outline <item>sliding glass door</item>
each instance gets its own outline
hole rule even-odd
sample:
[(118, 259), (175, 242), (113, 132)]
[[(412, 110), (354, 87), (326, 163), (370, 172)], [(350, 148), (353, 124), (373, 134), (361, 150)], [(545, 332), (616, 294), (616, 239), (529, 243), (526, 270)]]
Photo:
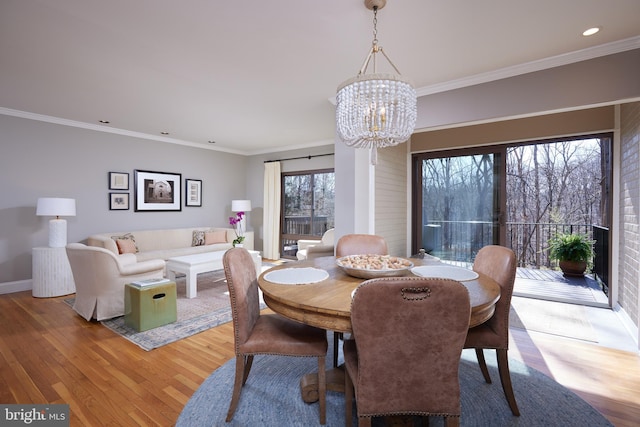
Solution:
[(495, 147), (489, 150), (485, 149), (415, 154), (413, 158), (413, 254), (423, 247), (428, 253), (446, 260), (464, 262), (472, 262), (478, 250), (488, 244), (500, 244), (503, 234), (504, 168), (504, 148)]
[(297, 240), (302, 239), (320, 239), (326, 230), (334, 227), (335, 176), (333, 169), (288, 173), (282, 173), (282, 182), (281, 251), (284, 257), (292, 258), (296, 256), (297, 248)]

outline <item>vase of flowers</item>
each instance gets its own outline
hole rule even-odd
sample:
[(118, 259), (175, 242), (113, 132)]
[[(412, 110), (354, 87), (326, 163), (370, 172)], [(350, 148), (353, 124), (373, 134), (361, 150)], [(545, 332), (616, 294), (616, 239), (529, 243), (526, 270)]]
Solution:
[(242, 227), (245, 214), (244, 212), (237, 212), (235, 216), (229, 217), (229, 225), (233, 226), (236, 237), (232, 242), (234, 247), (243, 247), (243, 242), (245, 238), (244, 235), (243, 227)]

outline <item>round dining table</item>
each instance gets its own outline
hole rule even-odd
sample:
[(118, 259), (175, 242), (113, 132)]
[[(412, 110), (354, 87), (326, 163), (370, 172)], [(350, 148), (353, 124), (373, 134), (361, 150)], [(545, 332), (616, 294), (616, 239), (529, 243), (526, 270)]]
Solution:
[[(350, 315), (351, 301), (354, 290), (367, 279), (350, 276), (336, 262), (336, 257), (330, 256), (301, 261), (287, 262), (263, 272), (258, 279), (259, 286), (262, 291), (264, 301), (269, 308), (280, 315), (305, 324), (336, 332), (352, 333)], [(500, 285), (488, 276), (478, 273), (478, 277), (460, 282), (469, 290), (471, 307), (470, 328), (482, 324), (492, 316), (495, 310), (495, 304), (500, 297)], [(318, 374), (310, 373), (301, 378), (300, 386), (303, 400), (308, 403), (318, 401)], [(329, 391), (344, 392), (344, 371), (338, 367), (326, 372), (326, 386)], [(302, 269), (297, 276), (295, 270), (285, 271), (288, 281), (278, 283), (268, 280), (273, 274), (268, 273), (286, 269)], [(430, 265), (447, 265), (428, 255), (424, 259), (410, 258), (415, 266)], [(415, 276), (411, 271), (407, 270), (405, 276)], [(315, 276), (320, 273), (319, 277), (308, 277), (306, 273), (311, 273)]]
[[(335, 257), (321, 257), (310, 260), (287, 262), (263, 272), (258, 279), (259, 286), (262, 291), (265, 303), (274, 312), (296, 321), (328, 330), (346, 333), (351, 333), (351, 324), (350, 313), (352, 293), (358, 286), (367, 279), (350, 276), (337, 264)], [(470, 328), (482, 324), (492, 316), (495, 310), (495, 304), (500, 296), (500, 288), (497, 282), (485, 275), (479, 273), (476, 279), (460, 281), (469, 290), (471, 306)], [(269, 272), (281, 269), (296, 269), (299, 268), (313, 268), (326, 271), (328, 277), (317, 282), (304, 284), (304, 279), (299, 283), (281, 284), (267, 280)], [(428, 265), (446, 265), (436, 258), (427, 256), (423, 259), (410, 257), (415, 266)], [(404, 275), (415, 276), (409, 269)]]

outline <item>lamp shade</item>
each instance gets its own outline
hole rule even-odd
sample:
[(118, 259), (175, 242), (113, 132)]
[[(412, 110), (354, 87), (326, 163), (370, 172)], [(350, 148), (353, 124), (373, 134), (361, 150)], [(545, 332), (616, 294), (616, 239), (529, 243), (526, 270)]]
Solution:
[(36, 216), (76, 216), (76, 203), (75, 199), (65, 198), (38, 198)]
[(251, 204), (251, 200), (232, 200), (232, 206), (231, 210), (234, 212), (248, 212), (252, 210)]

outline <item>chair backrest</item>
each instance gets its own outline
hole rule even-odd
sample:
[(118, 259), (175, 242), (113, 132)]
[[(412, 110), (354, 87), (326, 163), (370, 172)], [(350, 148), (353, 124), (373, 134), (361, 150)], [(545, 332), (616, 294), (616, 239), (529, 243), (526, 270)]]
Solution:
[(252, 257), (246, 249), (242, 248), (232, 248), (225, 252), (223, 256), (223, 263), (225, 275), (228, 287), (231, 306), (234, 330), (234, 338), (236, 354), (239, 354), (239, 347), (247, 341), (260, 315), (258, 284), (255, 266)]
[(334, 234), (335, 230), (336, 229), (333, 228), (326, 230), (321, 239), (322, 244), (325, 245), (334, 245)]
[(66, 246), (66, 251), (74, 279), (76, 290), (76, 296), (73, 309), (87, 320), (95, 316), (99, 320), (124, 314), (124, 283), (118, 280), (120, 275), (116, 255), (109, 250), (99, 247), (89, 246), (79, 243), (71, 243)]
[(460, 414), (460, 391), (458, 373), (460, 357), (469, 325), (471, 310), (468, 290), (459, 282), (446, 279), (403, 277), (367, 280), (360, 285), (354, 295), (351, 308), (351, 319), (358, 357), (358, 377), (356, 382), (358, 414), (366, 416), (381, 414)]
[(363, 234), (348, 234), (340, 237), (336, 245), (336, 257), (341, 257), (349, 255), (369, 254), (384, 255), (388, 255), (388, 249), (387, 244), (383, 237), (375, 235)]
[(71, 243), (66, 246), (66, 250), (76, 285), (80, 284), (79, 291), (81, 292), (86, 289), (90, 289), (93, 291), (100, 291), (101, 283), (108, 279), (119, 275), (118, 263), (115, 255), (109, 250), (99, 247), (89, 246), (79, 243)]
[(501, 293), (500, 298), (496, 304), (495, 313), (485, 324), (501, 337), (503, 347), (508, 348), (508, 342), (509, 314), (517, 267), (517, 263), (515, 253), (510, 249), (502, 246), (494, 245), (488, 245), (479, 250), (474, 261), (473, 270), (488, 276), (497, 282), (501, 288)]

